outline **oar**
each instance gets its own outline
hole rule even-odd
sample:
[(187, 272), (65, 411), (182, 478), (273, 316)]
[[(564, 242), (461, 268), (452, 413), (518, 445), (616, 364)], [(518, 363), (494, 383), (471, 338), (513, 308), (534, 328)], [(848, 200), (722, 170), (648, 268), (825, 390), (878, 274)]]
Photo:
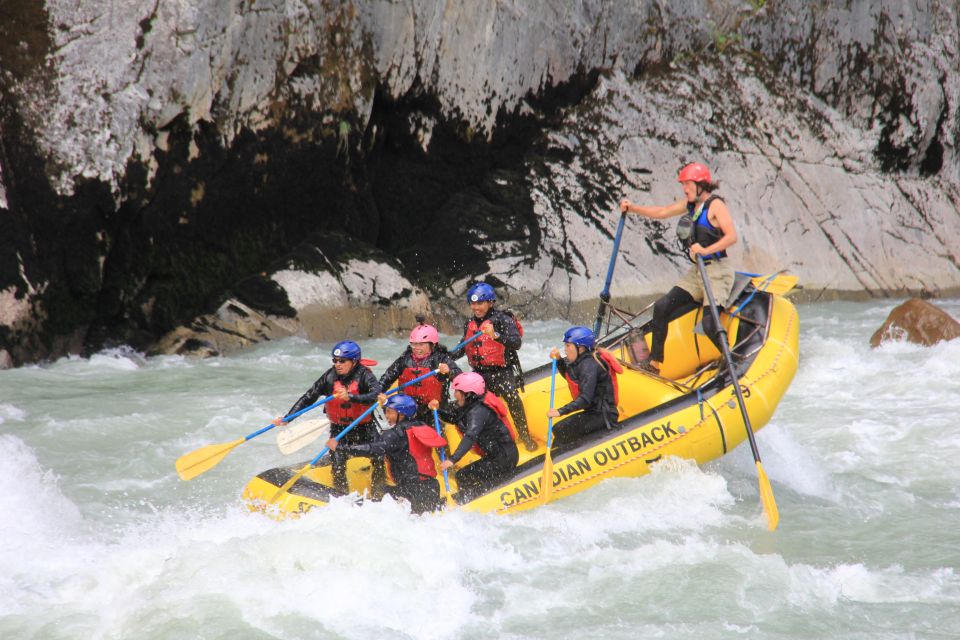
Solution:
[[(548, 421), (548, 431), (546, 445), (543, 474), (541, 480), (541, 500), (544, 505), (548, 502), (552, 493), (553, 477), (553, 468), (551, 450), (553, 435), (553, 426), (554, 418), (551, 416)], [(552, 359), (551, 387), (550, 392), (549, 409), (554, 409), (555, 388), (555, 384), (557, 369), (557, 359)]]
[(702, 256), (697, 254), (697, 262), (712, 316), (718, 331), (718, 340), (735, 392), (746, 429), (750, 445), (757, 468), (761, 501), (768, 520), (768, 528), (772, 531), (777, 528), (779, 520), (779, 514), (770, 483), (764, 470), (749, 417), (746, 409), (739, 382), (727, 341), (727, 333), (720, 320)]
[[(244, 437), (228, 443), (209, 445), (196, 450), (182, 456), (176, 461), (176, 467), (178, 474), (182, 480), (190, 480), (207, 471), (220, 463), (225, 456), (237, 446), (262, 434), (276, 426), (272, 423), (263, 428)], [(298, 416), (324, 404), (332, 398), (332, 396), (323, 399), (307, 407), (285, 417), (283, 421), (292, 420)]]
[(610, 299), (610, 289), (622, 234), (624, 228), (626, 217), (626, 213), (621, 213), (621, 217), (616, 231), (612, 253), (610, 259), (606, 278), (604, 288), (600, 295), (600, 303), (598, 309), (594, 327), (594, 334), (599, 336), (602, 322), (605, 311)]
[[(442, 437), (440, 421), (438, 412), (435, 408), (433, 411), (436, 433)], [(444, 468), (443, 474), (445, 490), (449, 495), (450, 490), (448, 470)], [(442, 447), (439, 450), (440, 458), (441, 462), (445, 461), (445, 453)]]
[(277, 433), (277, 445), (280, 452), (285, 455), (290, 455), (316, 440), (323, 437), (325, 433), (329, 433), (329, 421), (326, 417), (312, 420), (307, 420), (293, 424)]
[[(269, 503), (274, 503), (288, 490), (324, 456), (329, 451), (329, 447), (325, 446), (318, 455), (298, 471), (270, 498)], [(371, 406), (337, 435), (334, 439), (338, 442), (366, 417), (371, 414), (378, 405), (375, 401)]]
[[(288, 455), (301, 449), (318, 439), (324, 433), (329, 423), (311, 422), (294, 425), (277, 435), (277, 443), (281, 452)], [(409, 386), (437, 374), (439, 370), (433, 370), (387, 392), (387, 396), (392, 395)]]
[[(484, 335), (482, 331), (478, 331), (477, 333), (463, 341), (454, 347), (448, 350), (448, 353), (454, 353), (467, 345), (477, 339)], [(462, 355), (459, 357), (463, 357)]]

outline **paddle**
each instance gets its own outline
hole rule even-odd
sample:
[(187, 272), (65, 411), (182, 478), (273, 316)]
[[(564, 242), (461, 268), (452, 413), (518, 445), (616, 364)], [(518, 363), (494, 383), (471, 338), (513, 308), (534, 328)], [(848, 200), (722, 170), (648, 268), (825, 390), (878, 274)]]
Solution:
[(704, 261), (701, 255), (697, 255), (697, 262), (712, 316), (716, 327), (718, 327), (718, 340), (733, 385), (756, 465), (758, 474), (760, 495), (764, 510), (767, 516), (769, 530), (773, 531), (777, 528), (779, 520), (779, 514), (770, 483), (763, 468), (749, 417), (746, 409), (739, 382), (727, 341), (727, 332), (721, 323), (714, 298), (706, 272)]
[(616, 259), (627, 214), (622, 212), (614, 240), (613, 250), (610, 259), (606, 278), (604, 288), (600, 295), (600, 303), (598, 309), (594, 327), (594, 334), (599, 336), (604, 313), (610, 300), (610, 288), (614, 271)]
[[(442, 437), (440, 421), (438, 412), (435, 408), (433, 411), (436, 433)], [(450, 490), (448, 470), (444, 468), (443, 474), (445, 490), (449, 495)], [(443, 448), (439, 448), (439, 453), (441, 462), (445, 461), (445, 453)]]
[(280, 431), (277, 435), (277, 445), (280, 452), (285, 456), (298, 451), (307, 445), (329, 433), (329, 421), (326, 417), (295, 423)]
[[(305, 423), (294, 425), (277, 435), (277, 443), (281, 452), (285, 454), (293, 453), (299, 450), (318, 439), (330, 423), (322, 424), (318, 420)], [(406, 387), (414, 384), (438, 373), (438, 369), (431, 371), (387, 392), (388, 396), (398, 392)]]
[[(182, 456), (176, 461), (177, 473), (182, 480), (191, 480), (219, 464), (228, 453), (241, 444), (258, 436), (275, 427), (275, 424), (271, 423), (259, 430), (232, 442), (205, 446)], [(332, 396), (323, 399), (307, 407), (285, 417), (282, 421), (289, 421), (300, 415), (324, 404), (332, 398)]]
[[(551, 416), (548, 421), (548, 430), (543, 474), (541, 480), (541, 500), (544, 505), (548, 502), (552, 493), (553, 479), (553, 468), (551, 450), (553, 435), (553, 426), (554, 418)], [(552, 359), (551, 387), (550, 392), (549, 409), (554, 409), (555, 385), (558, 363), (557, 359)]]
[[(274, 503), (287, 491), (325, 455), (329, 451), (329, 447), (325, 446), (318, 455), (298, 471), (270, 498), (269, 503)], [(337, 435), (334, 439), (338, 442), (350, 432), (353, 428), (374, 411), (379, 404), (375, 401), (371, 406)]]

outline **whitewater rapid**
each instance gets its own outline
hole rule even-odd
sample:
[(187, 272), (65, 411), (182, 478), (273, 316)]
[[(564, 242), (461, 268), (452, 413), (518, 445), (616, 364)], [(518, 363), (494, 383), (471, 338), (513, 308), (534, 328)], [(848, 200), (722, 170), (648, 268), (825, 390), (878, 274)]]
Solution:
[[(123, 349), (0, 373), (0, 638), (636, 638), (931, 638), (956, 637), (960, 628), (960, 469), (960, 340), (927, 348), (898, 343), (871, 350), (867, 340), (896, 302), (801, 304), (801, 365), (789, 392), (757, 440), (782, 516), (779, 530), (767, 532), (759, 503), (753, 459), (746, 445), (704, 467), (668, 459), (645, 478), (613, 480), (544, 508), (507, 517), (456, 512), (418, 517), (391, 500), (358, 508), (345, 500), (283, 524), (248, 512), (238, 498), (245, 481), (266, 468), (307, 460), (313, 452), (287, 459), (277, 451), (272, 431), (237, 448), (216, 468), (188, 483), (178, 480), (172, 464), (179, 455), (206, 444), (231, 441), (258, 429), (286, 410), (329, 364), (328, 346), (295, 339), (266, 344), (236, 356), (200, 361), (174, 357), (147, 358)], [(526, 367), (541, 363), (567, 324), (553, 321), (529, 323), (522, 358)], [(361, 340), (365, 356), (379, 360), (378, 375), (405, 345), (400, 340)], [(960, 300), (937, 302), (960, 317)]]

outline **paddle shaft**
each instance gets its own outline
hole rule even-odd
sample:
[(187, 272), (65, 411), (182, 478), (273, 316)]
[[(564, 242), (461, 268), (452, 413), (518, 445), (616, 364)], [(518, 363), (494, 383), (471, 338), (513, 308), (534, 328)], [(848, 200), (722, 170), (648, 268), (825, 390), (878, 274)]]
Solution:
[(623, 230), (625, 225), (626, 213), (621, 213), (621, 215), (615, 235), (613, 248), (608, 267), (604, 288), (600, 295), (600, 301), (594, 326), (594, 334), (599, 335), (600, 330), (605, 310), (610, 300), (610, 289)]
[[(553, 427), (554, 419), (551, 415), (548, 420), (548, 430), (544, 463), (543, 475), (541, 479), (541, 497), (543, 504), (549, 500), (552, 493), (553, 477), (553, 470), (551, 448), (553, 437)], [(554, 409), (556, 375), (558, 366), (558, 359), (552, 359), (551, 388), (550, 392), (549, 409)]]
[(738, 377), (733, 364), (733, 360), (727, 342), (727, 333), (720, 321), (719, 315), (702, 256), (697, 254), (697, 262), (704, 287), (704, 291), (709, 303), (710, 312), (718, 332), (718, 340), (735, 392), (743, 419), (754, 458), (757, 463), (761, 461), (753, 430), (745, 405), (740, 386)]
[[(375, 401), (374, 403), (337, 435), (333, 438), (338, 442), (358, 424), (375, 410), (378, 405)], [(408, 382), (400, 387), (391, 390), (386, 393), (387, 396), (397, 393), (404, 387), (436, 374), (437, 370), (433, 370)], [(329, 451), (329, 447), (325, 447), (309, 464), (309, 467), (315, 466), (318, 461)]]
[[(375, 401), (371, 406), (367, 409), (357, 418), (333, 438), (339, 443), (342, 438), (344, 437), (366, 417), (371, 414), (378, 405)], [(308, 467), (313, 467), (325, 454), (329, 452), (329, 447), (325, 446), (323, 450), (309, 463)]]
[[(442, 437), (440, 421), (438, 412), (435, 408), (433, 411), (436, 433)], [(445, 489), (449, 495), (450, 490), (448, 470), (444, 469), (443, 474)], [(439, 450), (440, 458), (441, 462), (445, 461), (445, 453), (442, 447)]]
[[(555, 400), (556, 376), (558, 368), (558, 360), (553, 358), (552, 362), (551, 383), (549, 405), (549, 409), (553, 409)], [(552, 444), (554, 418), (550, 415), (548, 422), (547, 449), (549, 451)]]
[[(311, 405), (286, 416), (280, 421), (283, 423), (287, 423), (299, 416), (332, 400), (336, 396), (327, 396)], [(245, 438), (248, 440), (274, 427), (277, 425), (271, 424)]]

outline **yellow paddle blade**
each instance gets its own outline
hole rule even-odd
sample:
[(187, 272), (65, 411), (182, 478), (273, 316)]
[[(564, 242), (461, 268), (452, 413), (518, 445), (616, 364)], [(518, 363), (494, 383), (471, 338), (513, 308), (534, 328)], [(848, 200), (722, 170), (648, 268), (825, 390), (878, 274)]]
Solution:
[(779, 514), (770, 483), (760, 461), (756, 460), (759, 482), (759, 488), (761, 500), (763, 507), (768, 519), (768, 526), (770, 531), (776, 530), (779, 522)]
[(545, 457), (543, 474), (541, 480), (541, 503), (546, 504), (550, 499), (552, 493), (553, 477), (553, 468), (551, 452), (548, 448)]
[(295, 474), (273, 495), (269, 501), (270, 505), (274, 503), (286, 492), (308, 471), (312, 468), (312, 464), (308, 463)]
[(176, 462), (177, 473), (182, 480), (190, 480), (214, 467), (234, 448), (245, 441), (245, 437), (232, 442), (210, 445), (181, 456)]
[(778, 274), (772, 278), (769, 276), (757, 276), (750, 281), (757, 289), (775, 295), (784, 295), (793, 289), (797, 284), (799, 279), (797, 275), (782, 274)]

